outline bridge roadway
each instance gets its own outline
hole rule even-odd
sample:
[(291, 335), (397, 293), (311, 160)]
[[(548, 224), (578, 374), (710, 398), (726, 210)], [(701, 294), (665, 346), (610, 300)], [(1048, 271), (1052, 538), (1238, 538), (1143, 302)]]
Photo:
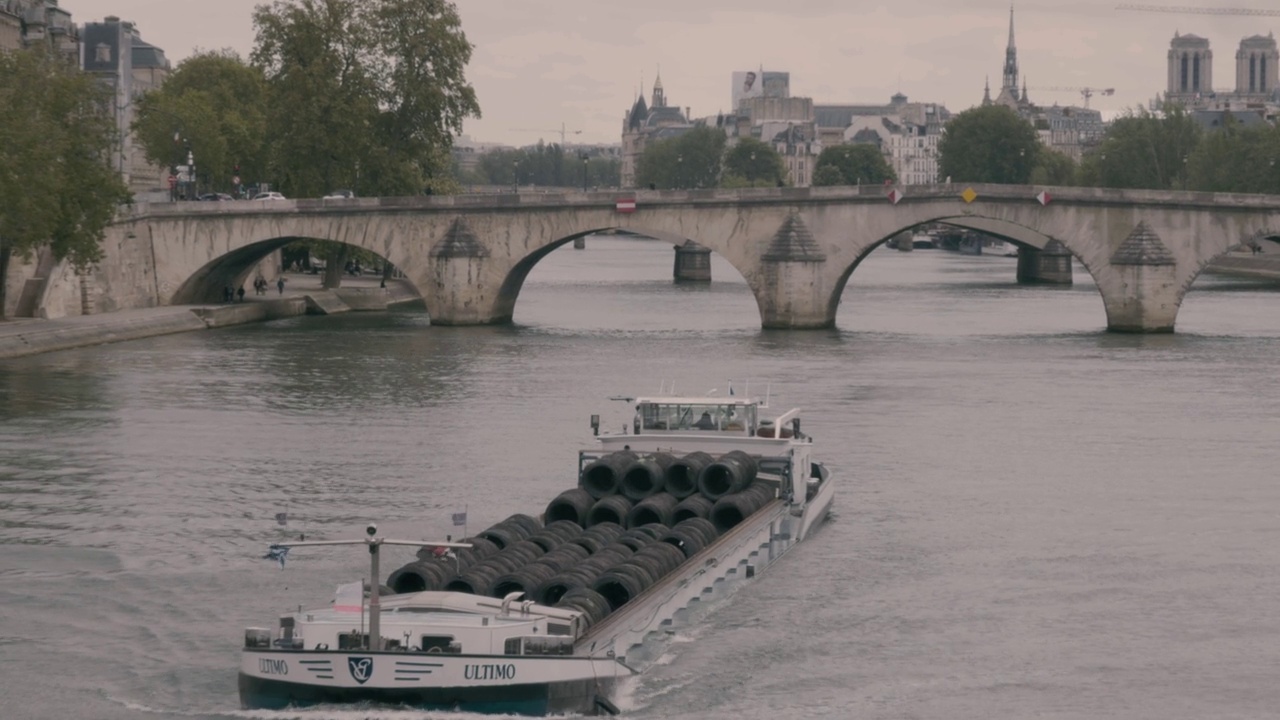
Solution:
[[(1093, 277), (1103, 298), (1109, 330), (1133, 332), (1172, 332), (1182, 298), (1196, 277), (1211, 261), (1242, 245), (1267, 240), (1280, 242), (1280, 196), (992, 185), (909, 186), (895, 205), (882, 187), (858, 187), (516, 194), (135, 205), (109, 229), (106, 247), (150, 259), (152, 277), (141, 267), (133, 279), (150, 294), (132, 304), (161, 305), (217, 301), (224, 285), (239, 287), (258, 260), (293, 240), (311, 238), (342, 242), (374, 252), (401, 268), (422, 296), (434, 324), (466, 325), (510, 322), (523, 281), (542, 257), (575, 238), (614, 227), (678, 241), (689, 238), (721, 255), (742, 274), (756, 299), (765, 328), (826, 328), (834, 325), (841, 293), (850, 276), (873, 249), (900, 232), (923, 223), (940, 222), (989, 233), (1017, 244), (1031, 275), (1038, 265), (1074, 256)], [(617, 199), (635, 198), (635, 212), (618, 212)], [(1036, 198), (1042, 190), (1051, 196), (1045, 205)]]

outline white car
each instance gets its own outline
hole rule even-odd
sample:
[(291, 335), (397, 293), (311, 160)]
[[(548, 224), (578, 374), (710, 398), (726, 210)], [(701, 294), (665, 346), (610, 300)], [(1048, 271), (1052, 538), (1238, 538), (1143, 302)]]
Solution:
[(274, 191), (267, 191), (259, 194), (253, 197), (253, 200), (287, 200), (287, 198), (281, 193)]

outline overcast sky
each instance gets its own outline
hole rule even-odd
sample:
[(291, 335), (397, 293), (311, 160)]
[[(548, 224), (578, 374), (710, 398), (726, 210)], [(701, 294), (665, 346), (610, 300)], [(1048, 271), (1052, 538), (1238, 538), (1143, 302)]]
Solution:
[[(464, 131), (477, 141), (517, 144), (558, 140), (562, 122), (569, 142), (620, 142), (622, 116), (643, 84), (647, 96), (659, 68), (669, 104), (691, 107), (695, 118), (730, 109), (730, 74), (736, 70), (790, 71), (792, 95), (813, 97), (816, 103), (882, 103), (899, 90), (915, 101), (939, 102), (956, 112), (979, 103), (986, 76), (998, 92), (1008, 30), (1009, 4), (1003, 0), (456, 0), (464, 32), (476, 48), (466, 74), (477, 92), (484, 117), (468, 121)], [(1099, 0), (1027, 0), (1016, 4), (1016, 35), (1020, 70), (1029, 79), (1031, 100), (1044, 104), (1078, 104), (1080, 94), (1035, 89), (1054, 86), (1115, 88), (1114, 97), (1093, 97), (1090, 106), (1109, 112), (1144, 104), (1165, 86), (1168, 44), (1175, 31), (1206, 36), (1215, 54), (1214, 88), (1229, 90), (1234, 83), (1234, 54), (1241, 37), (1276, 30), (1280, 18), (1117, 11), (1118, 2)], [(230, 48), (247, 57), (255, 41), (250, 13), (260, 0), (60, 0), (78, 24), (115, 14), (138, 25), (144, 40), (163, 48), (174, 65), (197, 50)], [(1246, 0), (1176, 0), (1211, 7), (1264, 6), (1272, 3)]]

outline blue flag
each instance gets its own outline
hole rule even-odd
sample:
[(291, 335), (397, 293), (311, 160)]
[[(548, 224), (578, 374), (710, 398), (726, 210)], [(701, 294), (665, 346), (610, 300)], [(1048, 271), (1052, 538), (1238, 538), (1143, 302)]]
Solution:
[(467, 514), (465, 511), (460, 513), (452, 513), (452, 524), (455, 526), (464, 526), (466, 523)]
[(284, 546), (273, 544), (269, 548), (267, 554), (263, 556), (263, 559), (275, 560), (279, 562), (281, 569), (283, 569), (285, 565), (287, 555), (290, 549), (288, 546)]
[(283, 526), (287, 525), (287, 512), (279, 512), (275, 514), (275, 518), (278, 524), (279, 525)]

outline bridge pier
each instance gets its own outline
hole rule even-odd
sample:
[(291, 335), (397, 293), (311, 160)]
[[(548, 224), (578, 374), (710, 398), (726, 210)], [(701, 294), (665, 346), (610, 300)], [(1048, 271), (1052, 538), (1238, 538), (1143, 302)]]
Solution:
[(1153, 230), (1141, 220), (1110, 258), (1111, 271), (1101, 284), (1109, 331), (1135, 333), (1173, 333), (1182, 293), (1181, 285), (1178, 281), (1176, 259)]
[(690, 240), (681, 245), (674, 246), (674, 253), (673, 276), (675, 282), (710, 282), (712, 278), (710, 260), (711, 250)]
[(1050, 240), (1042, 250), (1026, 246), (1018, 247), (1017, 270), (1017, 284), (1045, 284), (1072, 285), (1072, 253), (1058, 240)]

